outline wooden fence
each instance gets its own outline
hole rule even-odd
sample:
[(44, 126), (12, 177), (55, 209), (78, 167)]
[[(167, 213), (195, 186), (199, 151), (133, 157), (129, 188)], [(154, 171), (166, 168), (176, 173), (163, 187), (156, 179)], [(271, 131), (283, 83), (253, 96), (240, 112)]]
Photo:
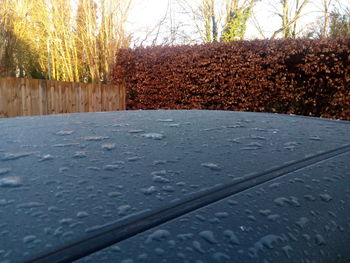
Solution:
[(125, 88), (114, 85), (90, 84), (66, 82), (34, 79), (15, 78), (9, 77), (0, 77), (0, 117), (10, 117), (55, 114), (63, 113), (88, 112), (125, 110), (126, 101)]

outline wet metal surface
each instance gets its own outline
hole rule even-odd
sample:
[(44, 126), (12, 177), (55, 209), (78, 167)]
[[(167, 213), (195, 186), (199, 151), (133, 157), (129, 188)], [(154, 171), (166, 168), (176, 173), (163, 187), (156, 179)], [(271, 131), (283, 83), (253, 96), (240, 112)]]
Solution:
[[(198, 208), (205, 204), (201, 201), (194, 212), (169, 221), (167, 229), (159, 226), (121, 243), (120, 248), (124, 252), (119, 254), (119, 244), (106, 249), (100, 256), (107, 262), (156, 262), (172, 262), (172, 256), (179, 262), (223, 262), (237, 253), (242, 262), (260, 255), (270, 243), (285, 244), (284, 254), (301, 253), (296, 245), (291, 246), (288, 238), (282, 235), (283, 227), (273, 234), (269, 227), (276, 222), (273, 218), (291, 227), (290, 231), (294, 236), (292, 220), (299, 220), (301, 225), (316, 221), (316, 216), (306, 214), (307, 205), (302, 206), (300, 200), (317, 199), (313, 204), (325, 205), (330, 212), (335, 199), (334, 191), (344, 194), (343, 210), (332, 209), (334, 214), (343, 213), (344, 220), (349, 220), (349, 215), (345, 213), (348, 196), (345, 181), (348, 177), (349, 167), (345, 165), (349, 160), (348, 149), (350, 142), (350, 124), (346, 122), (272, 114), (209, 111), (132, 111), (126, 112), (92, 113), (6, 119), (0, 119), (0, 262), (24, 262), (59, 251), (87, 239), (134, 222), (139, 222), (141, 231), (148, 230), (142, 220), (151, 214), (188, 201), (195, 197), (206, 196), (229, 186), (243, 178), (275, 170), (301, 163), (306, 170), (322, 164), (322, 158), (330, 158), (324, 163), (338, 161), (344, 164), (333, 167), (334, 173), (328, 176), (319, 172), (330, 168), (318, 168), (309, 172), (309, 176), (298, 175), (305, 183), (288, 183), (298, 171), (286, 174), (276, 180), (283, 186), (279, 196), (272, 196), (266, 185), (271, 183), (248, 184), (252, 188), (227, 198), (235, 202), (248, 197), (254, 208), (251, 213), (245, 212), (247, 201), (240, 201), (242, 207), (235, 208), (233, 214), (223, 196), (219, 197), (222, 201), (209, 198), (206, 203), (214, 202), (207, 208)], [(188, 239), (193, 250), (188, 256), (181, 250), (170, 253), (167, 247), (154, 247), (157, 251), (151, 254), (153, 241), (165, 238), (177, 242), (173, 235), (181, 235), (172, 229), (171, 222), (188, 222), (174, 224), (191, 233), (193, 227), (202, 235)], [(222, 249), (204, 247), (219, 236), (231, 238), (234, 243), (245, 238), (237, 236), (237, 216), (266, 231), (248, 231), (246, 246)], [(215, 222), (225, 220), (221, 227), (233, 225), (219, 233), (215, 227), (219, 227), (204, 216), (203, 224), (197, 224), (192, 215), (202, 210), (205, 215), (212, 208)], [(324, 233), (311, 228), (310, 238), (318, 243), (332, 244)], [(76, 252), (78, 257), (100, 247), (96, 244), (83, 245)], [(317, 177), (342, 176), (332, 184)], [(349, 235), (349, 222), (341, 222), (342, 233)], [(195, 257), (192, 252), (202, 250), (212, 254)], [(320, 180), (318, 193), (310, 180)], [(272, 209), (291, 209), (290, 213), (272, 211)], [(139, 259), (132, 252), (132, 248), (142, 252)], [(264, 209), (263, 199), (274, 201)], [(260, 199), (254, 196), (259, 189), (264, 189)], [(260, 218), (259, 210), (268, 210), (265, 217)], [(294, 187), (299, 187), (306, 191), (310, 185), (309, 193), (300, 192)], [(291, 217), (294, 209), (299, 209), (302, 213)], [(145, 241), (154, 231), (155, 235), (145, 246)], [(317, 163), (302, 163), (309, 158)], [(270, 216), (266, 225), (262, 219)], [(246, 192), (250, 192), (253, 196), (250, 200)], [(292, 206), (297, 201), (301, 206)]]

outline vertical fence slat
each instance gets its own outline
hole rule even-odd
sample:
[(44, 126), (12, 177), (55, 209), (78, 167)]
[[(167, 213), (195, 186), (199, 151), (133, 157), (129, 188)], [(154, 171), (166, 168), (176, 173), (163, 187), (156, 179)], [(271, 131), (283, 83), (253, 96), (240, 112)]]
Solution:
[(46, 84), (47, 82), (47, 102), (48, 108), (47, 110), (48, 114), (54, 114), (54, 99), (53, 101), (54, 88), (51, 81), (47, 81)]
[(119, 85), (117, 89), (118, 89), (119, 95), (118, 97), (119, 101), (119, 106), (118, 104), (119, 109), (121, 109), (125, 110), (126, 108), (126, 92), (125, 85)]
[(19, 79), (18, 81), (21, 91), (21, 106), (22, 116), (28, 116), (28, 112), (27, 97), (27, 92), (25, 83), (25, 79)]
[(14, 117), (16, 112), (15, 106), (13, 105), (14, 99), (14, 93), (12, 88), (9, 89), (8, 86), (12, 85), (16, 85), (16, 83), (13, 79), (9, 79), (10, 85), (5, 85), (7, 86), (4, 94), (5, 96), (5, 104), (6, 104), (8, 109), (6, 115), (9, 117)]
[(90, 83), (88, 84), (87, 84), (86, 88), (87, 92), (86, 96), (88, 97), (86, 97), (85, 110), (83, 111), (88, 112), (93, 112), (93, 105), (92, 101), (93, 97), (92, 84)]
[(107, 95), (106, 87), (104, 85), (100, 85), (101, 91), (101, 111), (108, 111), (108, 102), (106, 97)]
[(114, 111), (118, 109), (117, 104), (118, 106), (118, 96), (117, 92), (118, 90), (116, 86), (109, 86), (108, 89), (108, 99), (110, 110)]
[(47, 82), (44, 80), (39, 80), (39, 100), (40, 106), (39, 104), (40, 110), (40, 115), (47, 115), (48, 113), (48, 91)]
[(30, 100), (31, 110), (29, 114), (32, 115), (42, 115), (40, 109), (41, 100), (40, 97), (40, 92), (39, 81), (38, 79), (34, 79), (27, 82), (30, 88)]
[(76, 93), (75, 94), (75, 112), (82, 112), (81, 109), (81, 87), (79, 83), (72, 83), (72, 92)]
[(0, 78), (0, 118), (8, 117), (7, 114), (7, 109), (8, 107), (6, 95), (6, 91), (8, 90), (7, 83), (6, 79), (4, 78)]
[[(7, 98), (7, 103), (8, 111), (7, 113), (8, 117), (13, 117), (18, 116), (19, 113), (20, 115), (20, 104), (18, 107), (18, 89), (14, 88), (6, 88), (7, 90), (6, 92), (8, 97)], [(11, 79), (7, 80), (12, 83), (9, 85), (5, 85), (8, 87), (12, 85), (17, 85), (16, 80)]]
[(108, 111), (125, 110), (125, 88), (122, 86), (97, 84), (74, 83), (58, 81), (30, 79), (6, 77), (0, 77), (0, 118), (8, 117), (40, 115), (64, 113), (83, 112)]

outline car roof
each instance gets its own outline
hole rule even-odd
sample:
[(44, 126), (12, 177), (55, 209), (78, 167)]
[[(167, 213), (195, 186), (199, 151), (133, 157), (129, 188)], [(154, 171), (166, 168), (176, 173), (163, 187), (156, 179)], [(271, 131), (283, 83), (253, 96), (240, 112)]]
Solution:
[[(138, 261), (191, 262), (212, 262), (239, 257), (241, 262), (255, 262), (250, 259), (265, 253), (291, 255), (296, 251), (300, 258), (306, 241), (302, 242), (303, 233), (316, 244), (333, 244), (333, 240), (350, 238), (347, 209), (349, 171), (350, 129), (349, 122), (275, 114), (218, 111), (168, 111), (160, 110), (73, 114), (5, 119), (0, 119), (0, 218), (0, 262), (60, 262), (99, 260), (106, 262)], [(188, 244), (169, 249), (186, 233), (194, 234)], [(337, 234), (329, 237), (324, 227), (332, 228), (336, 222)], [(344, 256), (347, 252), (343, 247), (334, 245), (334, 253)], [(235, 235), (240, 244), (229, 243), (225, 238), (234, 239)], [(297, 228), (299, 220), (309, 232)], [(283, 247), (278, 250), (268, 250), (276, 244)], [(275, 214), (280, 216), (275, 221), (267, 219)], [(196, 257), (187, 254), (201, 253), (201, 248), (205, 253)], [(335, 216), (339, 220), (328, 218), (324, 213)], [(292, 234), (297, 238), (292, 247)]]

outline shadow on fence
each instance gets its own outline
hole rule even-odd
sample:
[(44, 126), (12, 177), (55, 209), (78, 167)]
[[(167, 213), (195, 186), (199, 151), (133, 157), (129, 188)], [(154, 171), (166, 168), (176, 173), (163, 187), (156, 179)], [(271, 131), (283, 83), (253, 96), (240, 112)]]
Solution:
[(81, 112), (91, 112), (108, 111), (125, 110), (126, 101), (125, 88), (123, 86), (99, 84), (91, 84), (67, 82), (36, 79), (30, 79), (7, 77), (0, 77), (0, 117), (10, 117), (55, 114)]

